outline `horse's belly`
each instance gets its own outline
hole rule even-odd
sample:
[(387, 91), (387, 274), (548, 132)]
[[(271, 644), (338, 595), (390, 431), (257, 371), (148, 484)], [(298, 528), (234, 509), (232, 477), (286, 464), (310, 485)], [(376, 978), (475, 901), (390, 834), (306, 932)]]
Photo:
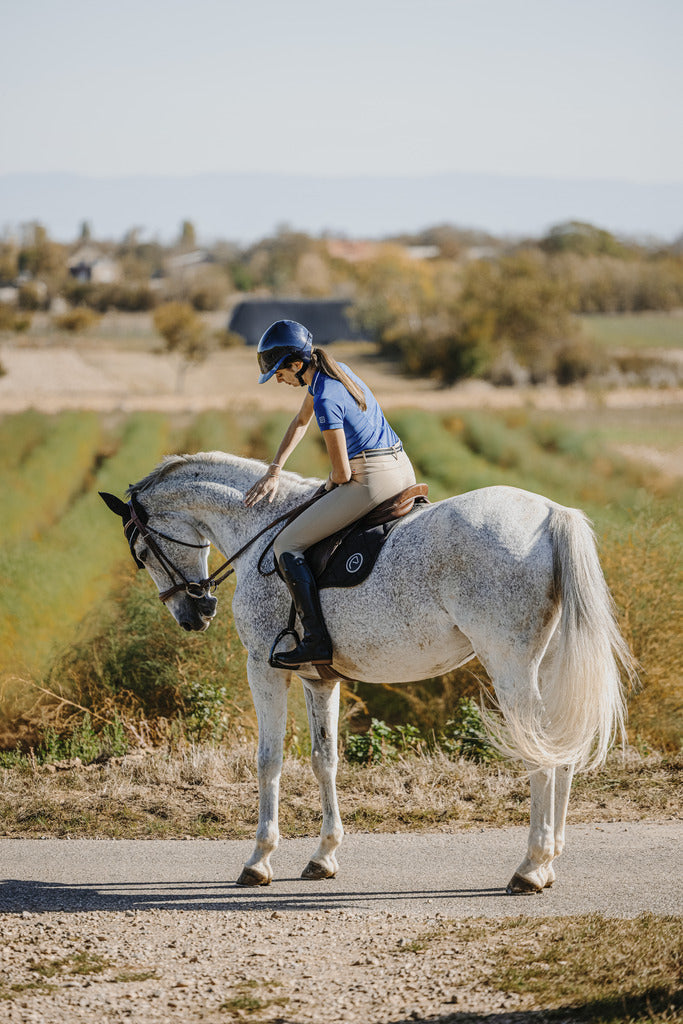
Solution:
[(376, 607), (370, 616), (357, 609), (357, 614), (350, 616), (337, 608), (329, 623), (334, 649), (334, 667), (350, 678), (368, 682), (411, 682), (440, 675), (469, 660), (474, 653), (469, 639), (444, 615), (435, 614), (412, 617), (410, 621), (386, 621)]

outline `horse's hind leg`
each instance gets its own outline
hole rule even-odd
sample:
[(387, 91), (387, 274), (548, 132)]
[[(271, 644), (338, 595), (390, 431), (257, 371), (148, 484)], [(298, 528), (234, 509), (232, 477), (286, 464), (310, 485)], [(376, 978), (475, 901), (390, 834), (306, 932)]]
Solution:
[(540, 892), (555, 879), (552, 870), (552, 861), (555, 854), (555, 834), (554, 823), (555, 801), (555, 768), (537, 770), (530, 773), (531, 804), (530, 825), (527, 854), (510, 881), (506, 890), (508, 894), (524, 894)]
[[(554, 818), (554, 858), (558, 857), (563, 851), (565, 844), (565, 827), (568, 805), (574, 770), (574, 765), (565, 765), (555, 769)], [(554, 864), (550, 863), (548, 870), (548, 877), (545, 884), (546, 888), (551, 886), (555, 880)]]
[(338, 759), (337, 744), (339, 705), (339, 683), (316, 682), (304, 679), (303, 683), (309, 722), (312, 750), (312, 768), (320, 789), (323, 817), (319, 846), (302, 873), (302, 878), (317, 879), (335, 877), (338, 868), (335, 852), (343, 839), (343, 829), (338, 807), (336, 788), (336, 775)]

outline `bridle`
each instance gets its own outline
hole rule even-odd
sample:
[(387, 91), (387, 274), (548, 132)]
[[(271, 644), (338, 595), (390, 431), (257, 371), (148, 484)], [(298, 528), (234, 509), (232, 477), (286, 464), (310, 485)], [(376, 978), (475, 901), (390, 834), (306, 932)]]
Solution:
[(223, 580), (218, 578), (224, 566), (208, 577), (197, 582), (189, 581), (183, 572), (158, 544), (155, 537), (159, 537), (189, 548), (202, 549), (210, 547), (209, 542), (198, 544), (184, 541), (151, 527), (142, 517), (144, 511), (135, 498), (128, 503), (130, 515), (123, 528), (134, 559), (139, 568), (145, 566), (135, 553), (134, 544), (140, 535), (171, 579), (172, 585), (158, 595), (163, 604), (177, 593), (184, 591), (190, 597), (198, 600), (203, 598)]
[[(268, 524), (206, 578), (198, 581), (190, 581), (181, 570), (156, 542), (155, 537), (159, 537), (185, 547), (200, 549), (211, 547), (208, 542), (197, 544), (181, 540), (148, 525), (146, 511), (134, 495), (127, 504), (130, 516), (124, 523), (124, 530), (133, 558), (140, 569), (145, 565), (135, 553), (134, 544), (140, 535), (171, 579), (172, 585), (157, 596), (164, 604), (174, 595), (183, 591), (192, 599), (199, 600), (211, 593), (235, 571), (231, 564), (257, 540), (272, 528), (284, 522), (289, 523), (327, 492), (321, 487), (310, 499), (280, 516)], [(277, 569), (266, 570), (262, 568), (263, 559), (274, 541), (274, 536), (259, 557), (258, 570), (264, 576), (272, 575)]]

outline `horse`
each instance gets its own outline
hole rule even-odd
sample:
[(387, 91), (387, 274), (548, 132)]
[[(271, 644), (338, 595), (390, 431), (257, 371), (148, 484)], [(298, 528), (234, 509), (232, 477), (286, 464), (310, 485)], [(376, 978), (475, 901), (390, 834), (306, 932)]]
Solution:
[[(484, 715), (495, 744), (506, 754), (522, 761), (530, 779), (530, 826), (526, 852), (506, 887), (508, 894), (538, 893), (555, 882), (555, 861), (564, 848), (566, 813), (574, 770), (601, 764), (616, 737), (625, 735), (625, 677), (635, 678), (635, 663), (617, 625), (614, 605), (601, 568), (592, 527), (582, 511), (561, 506), (548, 498), (509, 486), (489, 486), (428, 504), (395, 522), (369, 577), (354, 588), (321, 590), (321, 605), (333, 644), (333, 663), (325, 678), (312, 666), (300, 666), (311, 735), (312, 769), (320, 789), (322, 820), (319, 844), (302, 873), (304, 879), (333, 878), (339, 869), (336, 854), (344, 836), (336, 792), (340, 678), (376, 683), (406, 683), (438, 677), (477, 657), (492, 681), (496, 706)], [(255, 846), (237, 881), (241, 885), (268, 885), (273, 879), (271, 856), (279, 844), (278, 801), (291, 671), (270, 666), (269, 654), (274, 634), (287, 619), (291, 599), (279, 576), (258, 571), (266, 540), (274, 538), (273, 516), (287, 514), (312, 497), (322, 482), (283, 471), (275, 503), (245, 507), (244, 495), (265, 470), (263, 462), (220, 452), (169, 456), (127, 492), (128, 502), (103, 493), (104, 501), (122, 518), (133, 557), (149, 574), (178, 624), (187, 631), (206, 631), (216, 613), (217, 599), (211, 591), (228, 573), (207, 575), (209, 545), (223, 553), (236, 577), (232, 608), (236, 629), (247, 654), (247, 674), (258, 722), (259, 816)]]

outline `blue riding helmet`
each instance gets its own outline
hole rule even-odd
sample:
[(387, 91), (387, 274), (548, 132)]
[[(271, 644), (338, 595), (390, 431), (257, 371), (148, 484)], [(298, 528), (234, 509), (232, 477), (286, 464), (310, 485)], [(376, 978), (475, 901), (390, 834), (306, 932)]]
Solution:
[(269, 380), (272, 376), (289, 357), (302, 360), (306, 367), (310, 361), (312, 353), (312, 335), (304, 326), (297, 322), (289, 320), (281, 320), (274, 323), (265, 331), (258, 344), (257, 353), (258, 362), (261, 372), (258, 383), (263, 383)]

